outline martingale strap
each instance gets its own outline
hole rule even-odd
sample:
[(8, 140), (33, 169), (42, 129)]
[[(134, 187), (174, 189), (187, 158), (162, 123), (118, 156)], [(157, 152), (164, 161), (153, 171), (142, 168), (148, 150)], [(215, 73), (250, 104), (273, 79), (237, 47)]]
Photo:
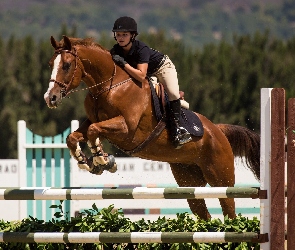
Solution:
[(155, 138), (159, 136), (166, 127), (166, 118), (167, 117), (163, 116), (159, 123), (157, 125), (148, 137), (142, 143), (132, 150), (129, 151), (123, 150), (125, 153), (131, 155), (141, 151), (144, 147), (145, 147)]
[(157, 118), (158, 123), (157, 125), (146, 139), (134, 149), (129, 151), (123, 150), (125, 153), (131, 155), (135, 153), (139, 152), (145, 147), (155, 138), (159, 136), (166, 127), (167, 123), (167, 119), (165, 105), (165, 93), (164, 88), (162, 84), (160, 84), (160, 94), (159, 92), (160, 97), (161, 98), (159, 98), (153, 85), (151, 81), (149, 81), (149, 83), (152, 95), (153, 100), (153, 104), (156, 115), (156, 120)]

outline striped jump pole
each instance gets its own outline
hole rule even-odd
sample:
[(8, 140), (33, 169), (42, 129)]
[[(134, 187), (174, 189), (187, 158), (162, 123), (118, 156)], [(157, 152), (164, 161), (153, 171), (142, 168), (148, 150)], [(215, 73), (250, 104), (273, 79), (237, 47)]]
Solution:
[(166, 188), (149, 188), (145, 187), (127, 188), (122, 189), (118, 188), (100, 189), (102, 188), (58, 188), (44, 187), (36, 188), (24, 187), (22, 188), (0, 188), (0, 200), (90, 200), (113, 199), (193, 199), (216, 198), (260, 198), (261, 194), (259, 188), (231, 187), (188, 187)]
[(133, 232), (129, 233), (121, 232), (83, 232), (85, 233), (77, 232), (68, 233), (54, 232), (40, 232), (36, 233), (16, 232), (0, 232), (0, 242), (11, 242), (34, 243), (204, 243), (208, 242), (215, 243), (238, 242), (260, 242), (264, 240), (263, 236), (253, 232)]

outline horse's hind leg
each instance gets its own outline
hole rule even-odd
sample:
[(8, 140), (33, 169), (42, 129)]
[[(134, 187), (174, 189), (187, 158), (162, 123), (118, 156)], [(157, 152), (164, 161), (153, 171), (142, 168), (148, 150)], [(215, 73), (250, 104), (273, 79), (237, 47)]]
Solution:
[[(173, 174), (176, 181), (180, 187), (204, 187), (207, 183), (200, 168), (196, 165), (171, 164), (170, 165)], [(207, 220), (211, 218), (211, 216), (208, 210), (204, 199), (187, 199), (188, 203), (192, 213), (196, 214), (202, 219)]]
[[(228, 154), (219, 155), (215, 155), (217, 152), (211, 153), (211, 162), (207, 161), (204, 166), (199, 167), (202, 169), (203, 175), (208, 184), (212, 187), (233, 187), (235, 183), (234, 162), (233, 156), (228, 150)], [(224, 216), (228, 215), (229, 218), (236, 218), (235, 209), (235, 202), (233, 198), (220, 198), (219, 200), (221, 205)]]

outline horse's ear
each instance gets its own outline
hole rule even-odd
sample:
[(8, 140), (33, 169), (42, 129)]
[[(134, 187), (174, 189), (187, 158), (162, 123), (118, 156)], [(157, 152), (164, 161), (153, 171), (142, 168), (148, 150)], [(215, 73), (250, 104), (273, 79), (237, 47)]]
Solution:
[(67, 36), (63, 35), (64, 45), (65, 49), (70, 50), (71, 52), (72, 44), (71, 46), (71, 41), (70, 40)]
[(52, 35), (50, 39), (51, 40), (51, 44), (55, 50), (56, 49), (58, 48), (58, 43)]

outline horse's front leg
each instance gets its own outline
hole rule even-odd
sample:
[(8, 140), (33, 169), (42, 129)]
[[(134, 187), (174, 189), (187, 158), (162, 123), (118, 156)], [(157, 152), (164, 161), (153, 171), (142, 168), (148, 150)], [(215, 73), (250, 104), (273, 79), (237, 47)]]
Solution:
[(77, 130), (69, 134), (66, 140), (67, 145), (70, 151), (70, 154), (76, 159), (78, 163), (78, 167), (82, 169), (87, 169), (85, 170), (91, 171), (92, 169), (92, 163), (86, 156), (82, 151), (79, 144), (81, 142), (87, 142), (88, 138), (87, 137), (87, 131), (90, 125), (91, 125), (91, 121), (87, 119), (81, 125)]
[(103, 170), (107, 170), (114, 173), (117, 169), (114, 156), (113, 155), (109, 155), (103, 151), (103, 147), (99, 137), (103, 137), (112, 140), (112, 138), (124, 140), (128, 133), (128, 129), (125, 120), (122, 116), (120, 116), (104, 121), (91, 124), (88, 129), (87, 133), (88, 141), (87, 143), (93, 155), (92, 159), (94, 167), (95, 168), (89, 172), (96, 174), (102, 174)]

